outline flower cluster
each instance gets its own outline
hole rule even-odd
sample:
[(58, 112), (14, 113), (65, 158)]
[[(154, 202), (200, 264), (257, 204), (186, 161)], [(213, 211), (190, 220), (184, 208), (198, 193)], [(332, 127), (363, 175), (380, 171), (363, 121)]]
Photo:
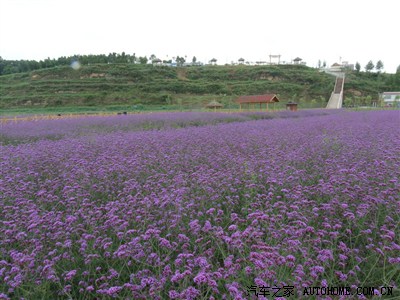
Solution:
[[(299, 293), (303, 287), (323, 285), (369, 286), (390, 285), (398, 289), (400, 260), (400, 205), (400, 136), (398, 111), (350, 112), (341, 111), (333, 113), (285, 113), (271, 119), (262, 115), (183, 114), (162, 114), (145, 117), (164, 125), (154, 130), (145, 130), (141, 115), (122, 118), (84, 119), (51, 121), (23, 124), (9, 124), (3, 129), (10, 143), (1, 147), (0, 182), (0, 298), (49, 298), (98, 299), (119, 298), (154, 299), (247, 299), (246, 287), (256, 285), (294, 286)], [(47, 129), (51, 127), (57, 139), (49, 139)], [(19, 143), (24, 135), (36, 139)]]

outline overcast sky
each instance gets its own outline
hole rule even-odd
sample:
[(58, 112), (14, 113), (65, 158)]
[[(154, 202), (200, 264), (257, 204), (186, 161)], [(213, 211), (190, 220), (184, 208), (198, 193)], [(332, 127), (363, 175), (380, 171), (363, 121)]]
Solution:
[(77, 54), (107, 54), (111, 52), (135, 54), (139, 56), (149, 56), (153, 54), (162, 59), (168, 59), (178, 55), (187, 57), (190, 62), (194, 55), (198, 61), (206, 62), (213, 58), (217, 59), (219, 64), (229, 63), (242, 57), (249, 61), (269, 61), (269, 54), (281, 54), (281, 60), (289, 62), (298, 56), (310, 66), (317, 66), (318, 60), (325, 61), (330, 65), (341, 60), (351, 63), (359, 62), (363, 68), (370, 59), (375, 63), (382, 59), (385, 71), (393, 74), (400, 63), (400, 25), (399, 20), (400, 0), (334, 0), (249, 0), (245, 1), (227, 0), (58, 0), (0, 0), (0, 56), (4, 59), (32, 59), (39, 60)]

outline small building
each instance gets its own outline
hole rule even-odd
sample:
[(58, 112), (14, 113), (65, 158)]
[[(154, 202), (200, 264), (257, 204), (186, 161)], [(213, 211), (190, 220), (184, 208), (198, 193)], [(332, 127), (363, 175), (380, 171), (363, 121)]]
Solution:
[(269, 63), (270, 65), (274, 64), (278, 64), (278, 65), (282, 62), (280, 61), (281, 55), (279, 54), (275, 55), (271, 54), (269, 56), (270, 60)]
[(209, 64), (216, 65), (217, 61), (217, 59), (216, 58), (212, 58), (209, 62), (211, 63)]
[(239, 64), (244, 64), (245, 60), (244, 58), (239, 58), (238, 60)]
[(161, 65), (162, 64), (162, 60), (157, 58), (156, 58), (152, 60), (152, 64), (155, 65)]
[(380, 96), (383, 101), (383, 105), (386, 106), (399, 106), (400, 102), (400, 92), (383, 92)]
[(264, 94), (262, 95), (257, 95), (241, 96), (235, 101), (240, 105), (240, 109), (241, 111), (243, 107), (247, 107), (249, 109), (256, 109), (259, 107), (260, 112), (263, 108), (263, 104), (265, 104), (265, 107), (268, 112), (269, 108), (269, 104), (273, 104), (273, 110), (275, 107), (275, 103), (280, 101), (279, 100), (276, 94)]
[(290, 111), (294, 111), (294, 112), (298, 110), (298, 104), (294, 102), (288, 102), (286, 105), (286, 109)]
[(213, 109), (214, 109), (215, 112), (217, 109), (221, 109), (223, 106), (222, 104), (214, 100), (212, 101), (206, 105), (206, 108)]
[(345, 70), (353, 71), (355, 69), (355, 65), (353, 64), (351, 64), (347, 61), (343, 61), (342, 64), (342, 69)]
[(354, 64), (351, 64), (346, 61), (343, 61), (341, 64), (337, 63), (332, 64), (330, 68), (329, 67), (329, 71), (334, 72), (338, 72), (351, 71), (355, 69)]
[(300, 57), (296, 57), (293, 61), (294, 64), (301, 64), (302, 59)]

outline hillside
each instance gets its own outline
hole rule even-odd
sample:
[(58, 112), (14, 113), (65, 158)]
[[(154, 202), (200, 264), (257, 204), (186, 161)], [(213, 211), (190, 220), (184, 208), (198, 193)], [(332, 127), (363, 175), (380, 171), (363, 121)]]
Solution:
[[(189, 108), (200, 108), (213, 99), (221, 102), (227, 107), (235, 107), (234, 101), (238, 95), (269, 93), (277, 93), (282, 102), (293, 100), (303, 105), (310, 105), (324, 107), (334, 86), (334, 77), (320, 72), (316, 69), (298, 65), (260, 66), (207, 66), (175, 67), (134, 64), (94, 64), (83, 66), (78, 71), (66, 66), (0, 76), (0, 109), (21, 109), (76, 107), (101, 107), (105, 108), (115, 106), (136, 107), (145, 107), (149, 105), (157, 105), (163, 109), (176, 108), (177, 106)], [(379, 92), (392, 89), (397, 84), (393, 78), (397, 75), (381, 74), (359, 74), (353, 73), (346, 78), (345, 95), (351, 99), (370, 97), (376, 98)]]

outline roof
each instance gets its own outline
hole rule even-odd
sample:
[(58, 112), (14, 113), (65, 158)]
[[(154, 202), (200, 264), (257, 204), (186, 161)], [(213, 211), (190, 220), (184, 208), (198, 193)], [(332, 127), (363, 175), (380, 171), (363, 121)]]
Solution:
[(302, 61), (302, 59), (298, 57), (297, 57), (293, 60), (296, 61)]
[(400, 95), (400, 92), (384, 92), (381, 94), (386, 95)]
[(268, 103), (279, 102), (279, 100), (276, 94), (266, 94), (262, 95), (255, 95), (245, 96), (241, 96), (235, 101), (238, 103)]
[(212, 101), (205, 106), (208, 108), (220, 107), (224, 106), (220, 103), (214, 100)]

